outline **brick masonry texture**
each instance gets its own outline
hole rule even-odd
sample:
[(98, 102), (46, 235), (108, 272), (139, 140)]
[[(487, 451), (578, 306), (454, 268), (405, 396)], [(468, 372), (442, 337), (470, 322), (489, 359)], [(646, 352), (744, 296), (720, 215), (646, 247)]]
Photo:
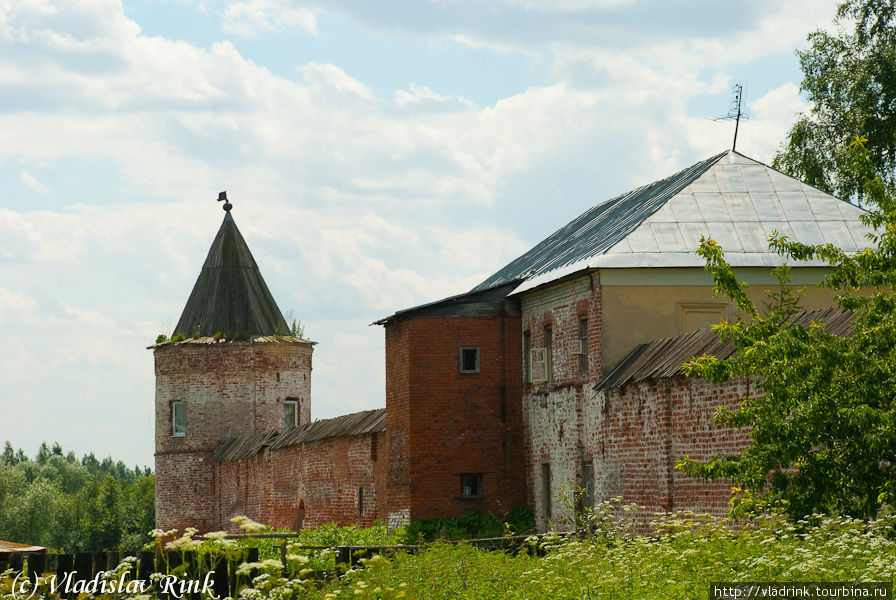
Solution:
[[(386, 326), (386, 385), (387, 433), (391, 461), (387, 476), (389, 488), (388, 520), (394, 523), (426, 517), (456, 516), (474, 509), (500, 513), (528, 503), (523, 477), (524, 449), (522, 444), (520, 320), (518, 316), (407, 318)], [(463, 346), (479, 348), (480, 368), (478, 373), (460, 373), (459, 348)], [(461, 478), (462, 474), (481, 474), (482, 498), (476, 499), (461, 498)]]
[[(317, 526), (330, 522), (346, 525), (356, 523), (366, 527), (386, 518), (379, 511), (379, 495), (385, 488), (384, 481), (389, 454), (380, 447), (379, 433), (352, 436), (339, 436), (262, 452), (251, 458), (223, 462), (216, 465), (216, 515), (219, 529), (233, 529), (229, 519), (240, 514), (274, 527), (294, 529)], [(371, 444), (378, 446), (375, 452), (371, 452)]]
[[(539, 529), (568, 527), (571, 521), (572, 491), (584, 488), (585, 465), (590, 462), (596, 502), (617, 497), (644, 506), (647, 513), (685, 509), (724, 515), (732, 484), (724, 481), (703, 482), (674, 469), (675, 462), (682, 458), (708, 459), (720, 454), (735, 454), (749, 443), (749, 432), (718, 428), (712, 421), (718, 405), (735, 409), (748, 392), (755, 392), (755, 381), (738, 380), (721, 385), (683, 376), (654, 380), (596, 393), (594, 387), (601, 377), (601, 290), (596, 275), (567, 281), (529, 295), (522, 302), (523, 328), (530, 332), (532, 347), (545, 347), (545, 326), (551, 326), (553, 371), (549, 382), (526, 384), (522, 403), (528, 452), (527, 483)], [(569, 342), (580, 337), (580, 319), (588, 318), (588, 371), (583, 374), (578, 354), (569, 353)]]
[[(283, 528), (315, 527), (326, 522), (401, 525), (420, 518), (457, 516), (474, 509), (502, 514), (518, 506), (532, 506), (539, 529), (569, 527), (572, 491), (586, 486), (585, 473), (592, 472), (595, 501), (618, 497), (644, 506), (648, 512), (687, 509), (724, 515), (730, 483), (697, 481), (674, 469), (675, 462), (686, 456), (700, 460), (737, 452), (749, 443), (748, 432), (721, 429), (712, 422), (717, 406), (733, 408), (757, 386), (753, 379), (718, 385), (682, 376), (642, 382), (600, 392), (593, 390), (603, 375), (605, 311), (599, 274), (590, 273), (527, 292), (519, 299), (519, 313), (496, 316), (400, 316), (386, 323), (386, 431), (331, 437), (272, 450), (266, 447), (250, 457), (221, 462), (210, 460), (215, 450), (237, 435), (283, 430), (283, 400), (299, 400), (299, 425), (309, 421), (312, 345), (238, 342), (215, 344), (172, 344), (156, 347), (156, 483), (157, 525), (163, 528), (233, 529), (229, 519), (238, 515)], [(526, 350), (548, 347), (551, 366), (548, 381), (527, 382), (530, 367)], [(187, 403), (187, 436), (172, 437), (172, 402)], [(478, 348), (479, 371), (460, 372), (460, 347)], [(481, 497), (462, 497), (462, 475), (481, 476)]]
[[(194, 527), (202, 531), (219, 528), (215, 514), (215, 475), (211, 457), (214, 451), (226, 441), (241, 434), (283, 429), (284, 399), (293, 398), (299, 401), (299, 424), (309, 421), (312, 344), (253, 343), (246, 341), (209, 344), (169, 344), (155, 348), (156, 515), (157, 525), (162, 529)], [(172, 406), (174, 402), (186, 402), (186, 436), (173, 437)]]

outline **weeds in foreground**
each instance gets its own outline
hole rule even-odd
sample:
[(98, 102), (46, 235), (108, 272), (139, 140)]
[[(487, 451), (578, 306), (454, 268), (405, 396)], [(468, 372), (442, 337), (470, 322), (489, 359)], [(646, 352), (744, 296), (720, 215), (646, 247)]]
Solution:
[[(625, 507), (604, 503), (587, 516), (590, 525), (577, 534), (534, 536), (514, 551), (485, 551), (464, 543), (438, 542), (413, 554), (399, 553), (365, 559), (358, 567), (342, 572), (328, 571), (322, 574), (316, 565), (317, 558), (297, 548), (312, 541), (356, 539), (380, 534), (349, 528), (328, 527), (290, 546), (285, 567), (271, 556), (241, 565), (238, 572), (245, 584), (236, 596), (248, 600), (261, 600), (361, 598), (383, 600), (406, 598), (444, 600), (459, 598), (478, 599), (589, 598), (593, 599), (666, 598), (707, 598), (709, 582), (781, 581), (844, 581), (893, 582), (896, 576), (896, 518), (890, 517), (869, 521), (815, 514), (795, 523), (773, 517), (732, 528), (726, 520), (688, 513), (659, 516), (645, 535), (634, 535), (625, 519), (613, 520), (609, 516)], [(217, 535), (206, 536), (201, 549), (193, 535), (186, 535), (168, 545), (189, 552), (243, 552), (254, 540), (230, 540)], [(0, 577), (0, 598), (13, 598), (11, 584), (14, 574), (9, 570)], [(623, 516), (637, 514), (630, 508)], [(383, 544), (382, 536), (373, 543)], [(116, 594), (118, 598), (135, 596)]]

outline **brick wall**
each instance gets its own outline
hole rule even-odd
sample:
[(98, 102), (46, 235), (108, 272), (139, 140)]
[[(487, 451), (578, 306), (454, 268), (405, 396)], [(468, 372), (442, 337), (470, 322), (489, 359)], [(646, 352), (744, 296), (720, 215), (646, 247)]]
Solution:
[[(374, 434), (333, 437), (272, 450), (265, 449), (250, 458), (216, 463), (217, 529), (234, 530), (230, 520), (233, 516), (246, 516), (254, 520), (277, 527), (293, 529), (303, 523), (297, 515), (300, 506), (304, 507), (304, 527), (314, 527), (330, 522), (346, 525), (356, 523), (366, 527), (387, 519), (383, 502), (386, 471), (390, 456), (381, 441), (382, 431)], [(376, 444), (376, 453), (371, 452), (371, 444)]]
[[(460, 515), (474, 509), (499, 513), (527, 503), (523, 474), (524, 450), (522, 443), (520, 317), (505, 316), (408, 318), (390, 322), (386, 327), (386, 352), (387, 426), (392, 462), (389, 469), (389, 521)], [(462, 346), (479, 348), (480, 370), (476, 373), (460, 373), (458, 349)], [(462, 474), (481, 474), (482, 499), (461, 499), (461, 478)]]
[[(564, 514), (565, 499), (571, 499), (573, 491), (584, 486), (583, 463), (593, 459), (584, 441), (589, 430), (586, 421), (587, 407), (594, 395), (593, 388), (601, 376), (602, 334), (601, 289), (598, 274), (594, 273), (567, 280), (543, 289), (527, 292), (522, 299), (522, 333), (528, 332), (531, 348), (546, 348), (546, 326), (551, 328), (551, 377), (546, 382), (525, 382), (523, 389), (523, 417), (525, 424), (525, 441), (528, 457), (525, 465), (527, 482), (538, 528), (545, 530), (549, 521), (556, 523)], [(587, 368), (583, 370), (582, 355), (572, 351), (582, 334), (581, 319), (587, 319), (585, 357)]]
[[(240, 434), (283, 429), (283, 399), (290, 398), (298, 399), (300, 424), (310, 419), (310, 384), (312, 345), (308, 343), (254, 343), (246, 341), (204, 344), (192, 343), (168, 344), (154, 348), (156, 383), (155, 405), (156, 479), (156, 525), (162, 529), (194, 527), (207, 531), (217, 523), (214, 504), (214, 468), (210, 461), (211, 454), (224, 442)], [(186, 436), (174, 438), (172, 428), (172, 406), (174, 402), (186, 402)]]
[[(595, 498), (597, 502), (619, 497), (626, 503), (636, 503), (646, 508), (644, 518), (656, 511), (690, 510), (723, 516), (726, 512), (732, 483), (725, 481), (705, 482), (673, 469), (676, 461), (687, 456), (700, 460), (740, 452), (749, 442), (749, 433), (716, 426), (712, 419), (718, 407), (735, 408), (748, 393), (755, 390), (755, 380), (737, 380), (722, 384), (713, 384), (702, 379), (679, 377), (650, 380), (596, 393), (584, 403), (579, 431), (571, 429), (574, 421), (569, 412), (573, 402), (571, 398), (556, 405), (540, 405), (536, 420), (542, 427), (532, 429), (531, 434), (537, 449), (548, 453), (552, 461), (555, 494), (581, 486), (581, 463), (589, 460), (593, 464)], [(571, 518), (570, 503), (554, 503), (552, 519), (556, 525)], [(548, 524), (542, 505), (535, 502), (536, 514), (540, 527)], [(555, 414), (554, 421), (548, 419), (548, 414)]]
[[(573, 492), (585, 487), (586, 464), (592, 467), (595, 501), (619, 497), (646, 507), (648, 512), (687, 509), (724, 515), (730, 495), (730, 482), (702, 482), (673, 469), (676, 461), (687, 455), (698, 460), (737, 452), (748, 444), (750, 434), (716, 427), (712, 420), (718, 406), (735, 408), (756, 382), (741, 380), (721, 385), (683, 377), (649, 381), (599, 393), (593, 390), (601, 375), (602, 291), (596, 273), (560, 282), (547, 288), (526, 293), (521, 301), (523, 331), (529, 331), (532, 348), (545, 347), (545, 325), (551, 326), (553, 369), (551, 380), (524, 385), (523, 412), (528, 460), (525, 468), (537, 524), (542, 531), (551, 523), (558, 528), (567, 528), (572, 517)], [(588, 318), (588, 372), (582, 373), (579, 356), (569, 351), (569, 342), (579, 336), (579, 320)]]

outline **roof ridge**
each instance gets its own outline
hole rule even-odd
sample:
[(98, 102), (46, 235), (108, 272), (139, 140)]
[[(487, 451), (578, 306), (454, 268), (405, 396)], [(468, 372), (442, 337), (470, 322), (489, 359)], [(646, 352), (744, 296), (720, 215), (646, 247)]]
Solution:
[[(636, 188), (595, 205), (553, 233), (471, 290), (479, 291), (518, 279), (525, 279), (569, 265), (584, 257), (581, 251), (585, 247), (589, 256), (604, 252), (623, 239), (679, 192), (695, 181), (731, 151), (727, 150), (683, 169), (670, 176)], [(612, 227), (603, 227), (609, 223)]]

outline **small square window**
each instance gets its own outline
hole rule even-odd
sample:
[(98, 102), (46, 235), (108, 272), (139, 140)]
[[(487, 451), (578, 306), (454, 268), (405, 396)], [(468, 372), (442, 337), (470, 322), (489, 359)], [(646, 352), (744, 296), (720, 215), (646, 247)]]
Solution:
[(293, 399), (288, 399), (284, 401), (284, 428), (287, 429), (296, 427), (298, 419), (298, 402)]
[(480, 370), (479, 351), (479, 347), (459, 347), (459, 371), (462, 373), (478, 373)]
[(185, 437), (186, 433), (186, 402), (172, 402), (172, 424), (173, 428), (172, 433), (173, 437)]
[(461, 474), (461, 499), (482, 499), (482, 473), (473, 473), (471, 474)]

